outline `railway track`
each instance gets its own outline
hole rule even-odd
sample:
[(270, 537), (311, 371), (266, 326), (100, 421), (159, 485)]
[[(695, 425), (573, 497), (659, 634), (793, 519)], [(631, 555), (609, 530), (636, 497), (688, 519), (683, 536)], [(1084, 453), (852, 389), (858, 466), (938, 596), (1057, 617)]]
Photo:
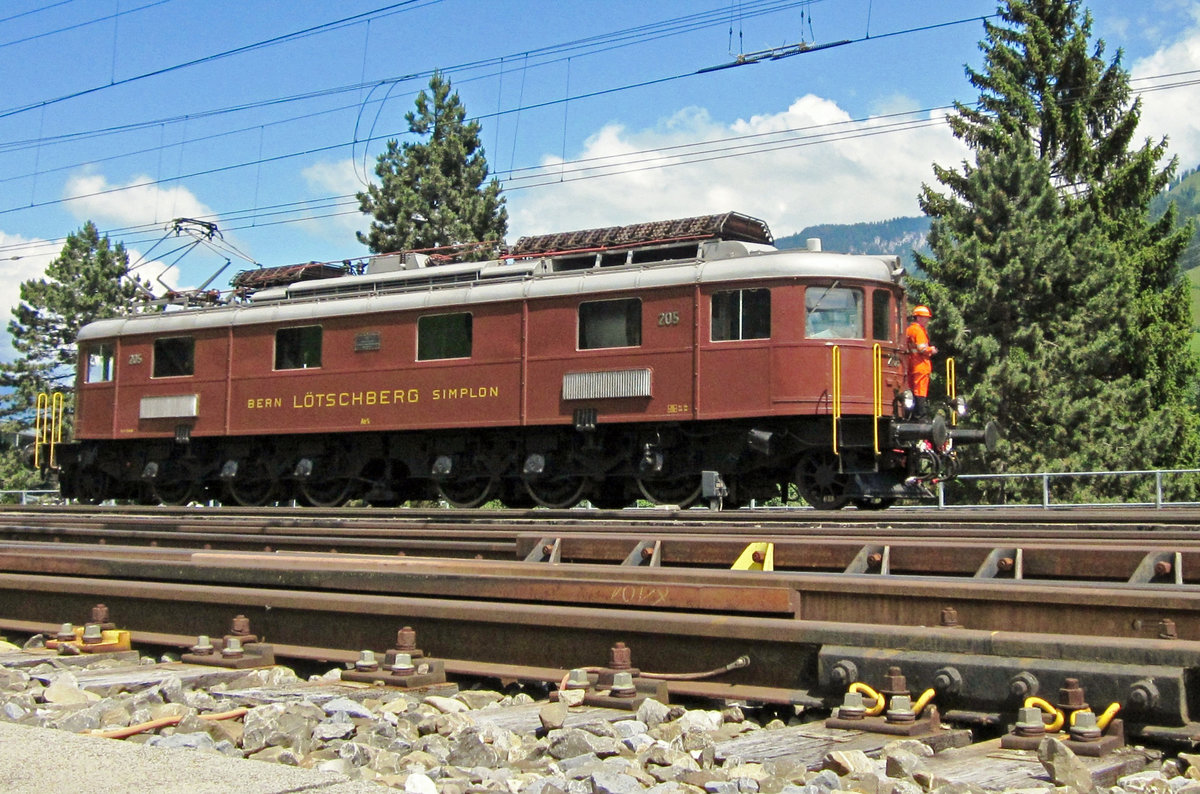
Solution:
[(262, 512), (152, 510), (143, 512), (18, 511), (0, 514), (0, 626), (13, 631), (48, 631), (66, 621), (84, 622), (95, 604), (106, 603), (114, 620), (146, 642), (187, 647), (200, 634), (218, 635), (240, 614), (284, 656), (352, 662), (360, 649), (390, 649), (401, 627), (413, 627), (426, 653), (446, 660), (450, 672), (555, 681), (569, 668), (607, 666), (613, 648), (623, 643), (640, 669), (680, 675), (723, 668), (743, 656), (751, 662), (712, 681), (672, 681), (676, 693), (832, 708), (855, 680), (879, 685), (897, 667), (914, 693), (933, 688), (946, 718), (975, 724), (998, 724), (1032, 693), (1053, 698), (1074, 679), (1100, 707), (1120, 702), (1129, 729), (1139, 735), (1186, 741), (1200, 733), (1194, 718), (1200, 697), (1200, 541), (1193, 540), (1194, 512), (1085, 513), (1027, 516), (916, 517), (916, 511), (806, 522), (814, 513), (745, 512), (713, 522), (707, 513), (475, 514), (468, 524), (458, 515)]

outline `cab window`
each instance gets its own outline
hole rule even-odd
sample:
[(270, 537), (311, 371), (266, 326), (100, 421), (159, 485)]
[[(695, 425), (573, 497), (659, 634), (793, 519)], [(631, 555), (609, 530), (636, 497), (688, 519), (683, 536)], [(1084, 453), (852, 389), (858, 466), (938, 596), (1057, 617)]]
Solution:
[(808, 286), (805, 292), (806, 321), (805, 326), (805, 337), (817, 339), (864, 339), (863, 317), (864, 301), (863, 290), (858, 288)]
[(872, 305), (872, 335), (875, 340), (891, 340), (894, 326), (892, 319), (892, 294), (887, 290), (880, 289), (873, 292)]
[(277, 329), (275, 340), (275, 370), (285, 370), (319, 368), (322, 364), (322, 328), (317, 325)]
[(642, 306), (640, 298), (582, 302), (578, 309), (578, 348), (582, 350), (640, 346), (642, 339)]
[(153, 364), (152, 377), (156, 378), (190, 376), (194, 374), (194, 337), (169, 337), (154, 340)]
[(101, 343), (89, 346), (87, 353), (87, 359), (85, 377), (87, 383), (111, 382), (115, 376), (115, 352), (113, 343)]
[(472, 314), (460, 313), (422, 316), (418, 319), (417, 340), (418, 345), (417, 356), (419, 361), (462, 358), (471, 358), (473, 345), (473, 329)]
[(749, 289), (716, 292), (711, 297), (711, 341), (725, 341), (751, 339), (766, 339), (770, 337), (771, 317), (770, 289)]

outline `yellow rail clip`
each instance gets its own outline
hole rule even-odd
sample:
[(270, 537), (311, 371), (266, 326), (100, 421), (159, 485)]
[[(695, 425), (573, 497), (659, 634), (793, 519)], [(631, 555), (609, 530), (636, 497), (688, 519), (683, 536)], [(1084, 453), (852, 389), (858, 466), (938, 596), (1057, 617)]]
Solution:
[(774, 567), (773, 555), (774, 551), (774, 544), (769, 542), (756, 542), (748, 545), (731, 567), (731, 570), (750, 570), (773, 571)]

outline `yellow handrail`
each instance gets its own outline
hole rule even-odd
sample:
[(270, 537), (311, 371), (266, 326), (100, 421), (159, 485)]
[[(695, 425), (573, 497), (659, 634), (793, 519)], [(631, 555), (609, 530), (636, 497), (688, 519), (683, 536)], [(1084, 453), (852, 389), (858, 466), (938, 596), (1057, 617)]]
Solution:
[(41, 469), (41, 450), (43, 441), (44, 431), (43, 424), (47, 418), (47, 410), (50, 401), (50, 397), (46, 392), (42, 392), (37, 395), (36, 401), (35, 418), (34, 462), (35, 469)]
[(62, 428), (65, 399), (63, 394), (56, 392), (52, 394), (42, 392), (37, 395), (35, 414), (34, 467), (40, 469), (42, 465), (41, 452), (44, 445), (47, 449), (47, 467), (57, 468), (55, 445), (62, 442)]
[(956, 373), (955, 362), (953, 358), (946, 358), (947, 398), (951, 405), (950, 416), (951, 426), (956, 426), (958, 416), (957, 412), (953, 407), (954, 400), (956, 399)]
[(841, 413), (841, 398), (842, 394), (841, 377), (841, 353), (840, 346), (834, 345), (832, 349), (833, 399), (832, 414), (833, 430), (832, 439), (834, 455), (839, 455), (839, 440), (838, 436)]
[(879, 420), (882, 414), (883, 369), (882, 346), (878, 343), (874, 343), (872, 352), (873, 374), (873, 430), (874, 452), (876, 456), (881, 454), (879, 439)]

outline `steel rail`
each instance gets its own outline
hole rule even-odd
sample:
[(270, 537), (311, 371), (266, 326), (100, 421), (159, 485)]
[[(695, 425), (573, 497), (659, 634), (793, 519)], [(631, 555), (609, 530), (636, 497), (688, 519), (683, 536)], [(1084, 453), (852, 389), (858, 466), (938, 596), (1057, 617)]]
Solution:
[(719, 525), (801, 523), (840, 526), (872, 525), (989, 524), (1012, 526), (1023, 524), (1076, 524), (1082, 527), (1111, 526), (1141, 527), (1152, 530), (1161, 526), (1200, 527), (1200, 506), (1168, 506), (1156, 509), (1144, 507), (1066, 507), (1049, 510), (1038, 508), (894, 508), (883, 512), (851, 510), (827, 512), (795, 507), (711, 511), (703, 509), (681, 510), (665, 507), (611, 511), (587, 509), (555, 510), (466, 510), (410, 508), (327, 508), (291, 507), (245, 508), (233, 506), (212, 507), (45, 505), (0, 505), (0, 516), (37, 514), (69, 516), (108, 515), (124, 520), (136, 516), (186, 516), (193, 520), (235, 516), (265, 521), (278, 520), (301, 522), (311, 520), (374, 521), (471, 525), (559, 522), (563, 523), (604, 521), (651, 524), (659, 523)]
[[(1006, 595), (985, 584), (905, 595), (905, 582), (856, 581), (852, 592), (824, 591), (860, 619), (812, 619), (806, 610), (821, 603), (821, 588), (796, 576), (786, 586), (801, 589), (798, 615), (708, 613), (647, 608), (647, 603), (584, 606), (587, 581), (569, 598), (570, 581), (560, 580), (562, 602), (546, 604), (535, 588), (530, 601), (510, 601), (486, 594), (460, 598), (454, 588), (472, 578), (412, 572), (405, 582), (412, 590), (423, 580), (430, 593), (423, 596), (379, 592), (382, 576), (355, 579), (354, 570), (327, 572), (323, 590), (303, 586), (304, 576), (321, 577), (319, 559), (307, 571), (207, 565), (204, 576), (242, 579), (239, 584), (146, 580), (146, 575), (167, 576), (172, 563), (130, 562), (132, 576), (122, 579), (112, 567), (102, 576), (0, 573), (0, 614), (11, 620), (50, 626), (83, 615), (98, 601), (107, 604), (117, 622), (136, 632), (218, 634), (234, 614), (246, 615), (264, 640), (283, 645), (387, 649), (400, 626), (413, 626), (427, 655), (473, 663), (562, 669), (605, 664), (610, 648), (620, 641), (632, 648), (636, 667), (669, 673), (716, 668), (743, 654), (752, 658), (750, 667), (727, 674), (720, 682), (787, 691), (791, 703), (832, 705), (850, 680), (881, 681), (890, 667), (902, 667), (911, 689), (936, 688), (943, 711), (989, 715), (1013, 712), (1025, 689), (1053, 693), (1070, 677), (1081, 681), (1092, 703), (1122, 702), (1129, 724), (1164, 734), (1197, 731), (1188, 711), (1200, 656), (1200, 641), (1157, 639), (1143, 628), (1130, 637), (1064, 635), (1079, 615), (1106, 613), (1109, 626), (1132, 630), (1131, 615), (1196, 614), (1200, 593), (1153, 593), (1134, 587), (1117, 598), (1108, 590), (1097, 590), (1095, 602), (1065, 587), (1025, 586)], [(1010, 624), (1018, 606), (1034, 610), (1025, 625), (1054, 624), (1052, 633), (903, 624), (892, 605), (902, 602), (937, 611), (951, 594), (967, 613)], [(626, 571), (630, 583), (672, 588), (675, 582), (654, 584), (664, 571)], [(756, 573), (739, 586), (742, 592), (779, 586), (772, 576)], [(196, 575), (200, 566), (176, 565), (178, 579)], [(368, 588), (371, 592), (336, 590), (334, 586)], [(409, 567), (424, 568), (427, 561), (409, 560)], [(523, 583), (509, 581), (505, 586), (517, 591)]]

